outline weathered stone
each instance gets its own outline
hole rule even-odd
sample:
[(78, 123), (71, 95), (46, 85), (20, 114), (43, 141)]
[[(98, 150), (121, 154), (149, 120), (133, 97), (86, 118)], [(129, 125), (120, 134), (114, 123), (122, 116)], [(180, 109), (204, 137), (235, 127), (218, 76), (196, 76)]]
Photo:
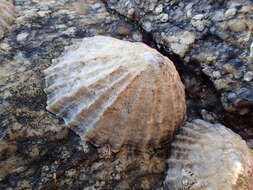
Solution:
[[(112, 0), (107, 1), (91, 0), (76, 1), (72, 0), (46, 0), (42, 1), (34, 0), (15, 0), (14, 5), (20, 11), (10, 31), (0, 41), (0, 179), (0, 189), (12, 190), (27, 189), (122, 189), (159, 189), (165, 176), (167, 148), (163, 147), (152, 155), (147, 154), (140, 156), (139, 152), (123, 151), (109, 159), (103, 159), (99, 157), (104, 150), (96, 149), (89, 144), (81, 144), (79, 137), (63, 126), (63, 121), (46, 111), (46, 96), (43, 90), (44, 84), (42, 71), (52, 64), (51, 60), (60, 56), (69, 45), (79, 42), (81, 38), (100, 34), (112, 36), (121, 39), (132, 41), (143, 41), (158, 49), (175, 63), (186, 88), (188, 115), (189, 120), (196, 118), (201, 118), (214, 122), (220, 122), (231, 128), (245, 139), (251, 148), (253, 136), (252, 123), (252, 102), (253, 98), (252, 81), (249, 81), (253, 68), (252, 63), (253, 58), (252, 27), (252, 2), (248, 0), (236, 1), (200, 1), (194, 0), (188, 1), (148, 0), (150, 1), (134, 0), (129, 1), (123, 0), (118, 1)], [(244, 32), (234, 32), (229, 29), (228, 21), (237, 19), (244, 20), (246, 27)], [(200, 31), (190, 23), (193, 17), (200, 14), (205, 16), (198, 21), (203, 22), (204, 30)], [(216, 89), (213, 84), (220, 79), (224, 80), (226, 87), (221, 89)], [(162, 14), (168, 14), (168, 20), (163, 22), (157, 18)], [(181, 50), (177, 53), (172, 50), (173, 46), (179, 46)], [(224, 69), (225, 64), (233, 65), (232, 67)], [(172, 42), (168, 42), (168, 37), (172, 38)], [(17, 39), (19, 34), (29, 34), (21, 36)], [(118, 5), (125, 7), (119, 10)], [(126, 17), (118, 16), (119, 12)], [(138, 27), (145, 29), (141, 32)], [(224, 106), (229, 112), (225, 111)]]
[(100, 34), (114, 36), (118, 38), (133, 41), (141, 41), (143, 37), (137, 27), (108, 12), (101, 1), (70, 1), (60, 0), (40, 1), (32, 0), (28, 1), (16, 0), (15, 5), (19, 10), (19, 15), (16, 22), (15, 29), (6, 37), (0, 41), (0, 150), (0, 189), (66, 189), (113, 189), (120, 184), (126, 182), (132, 189), (138, 189), (145, 182), (148, 187), (153, 188), (161, 184), (163, 172), (165, 168), (165, 150), (161, 151), (155, 156), (146, 155), (141, 157), (138, 153), (123, 152), (110, 159), (106, 160), (99, 158), (98, 150), (88, 144), (84, 150), (80, 142), (80, 138), (66, 128), (61, 120), (45, 110), (47, 97), (43, 91), (44, 84), (42, 71), (51, 65), (51, 60), (62, 54), (67, 46), (79, 41), (84, 37)]
[[(244, 0), (239, 2), (235, 0), (222, 2), (214, 1), (200, 1), (196, 0), (175, 2), (177, 1), (169, 1), (161, 0), (155, 7), (164, 7), (161, 13), (161, 9), (145, 12), (146, 3), (141, 6), (134, 1), (127, 0), (113, 1), (108, 0), (107, 3), (110, 8), (127, 17), (124, 10), (130, 7), (135, 9), (141, 17), (132, 17), (130, 18), (139, 23), (147, 32), (150, 32), (156, 42), (169, 54), (175, 54), (182, 58), (185, 62), (198, 62), (201, 66), (203, 70), (206, 70), (219, 71), (221, 75), (217, 79), (217, 76), (208, 75), (209, 79), (216, 83), (218, 79), (231, 85), (216, 85), (217, 90), (224, 95), (221, 101), (226, 101), (227, 94), (231, 91), (237, 92), (238, 86), (253, 90), (253, 82), (245, 80), (243, 75), (238, 75), (237, 71), (239, 66), (244, 67), (243, 72), (252, 72), (253, 68), (251, 67), (253, 54), (250, 46), (252, 39), (252, 30), (253, 24), (252, 11), (253, 3), (249, 0)], [(195, 39), (190, 46), (179, 42), (174, 37), (184, 33), (189, 31)], [(229, 63), (231, 66), (230, 70), (234, 78), (229, 78), (222, 70), (224, 64)], [(166, 23), (153, 19), (157, 13), (169, 15)], [(240, 107), (236, 107), (236, 102), (232, 102), (228, 105), (223, 103), (224, 106), (234, 107), (233, 110), (238, 112), (249, 104)], [(235, 101), (241, 99), (239, 93), (235, 93), (238, 95)], [(224, 108), (228, 111), (232, 110), (227, 107)], [(147, 24), (143, 25), (141, 23), (149, 23), (147, 28)], [(180, 41), (185, 37), (181, 35)], [(253, 98), (248, 101), (253, 103)]]

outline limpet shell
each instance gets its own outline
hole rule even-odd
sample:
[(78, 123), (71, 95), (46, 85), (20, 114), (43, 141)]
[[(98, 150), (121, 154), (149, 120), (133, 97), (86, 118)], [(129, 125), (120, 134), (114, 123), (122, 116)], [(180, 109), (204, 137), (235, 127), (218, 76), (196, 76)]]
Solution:
[(15, 15), (15, 9), (12, 3), (12, 2), (5, 0), (0, 0), (0, 38), (2, 38), (4, 34), (8, 29), (9, 31), (10, 26), (14, 19)]
[(170, 158), (168, 160), (168, 166), (167, 175), (164, 183), (165, 187), (164, 189), (175, 190), (253, 190), (253, 152), (248, 147), (242, 138), (224, 126), (219, 124), (213, 124), (200, 120), (195, 120), (190, 123), (186, 123), (182, 128), (181, 126), (179, 133), (172, 142)]
[(65, 123), (79, 135), (82, 139), (87, 141), (98, 147), (110, 146), (111, 151), (115, 152), (119, 151), (121, 147), (126, 146), (142, 151), (148, 150), (148, 151), (161, 146), (161, 144), (170, 140), (175, 129), (184, 119), (185, 111), (185, 98), (184, 87), (176, 70), (172, 62), (155, 50), (142, 43), (134, 43), (103, 36), (96, 36), (94, 37), (84, 38), (81, 44), (74, 50), (70, 51), (57, 62), (44, 71), (46, 86), (45, 91), (47, 94), (47, 110), (64, 119)]

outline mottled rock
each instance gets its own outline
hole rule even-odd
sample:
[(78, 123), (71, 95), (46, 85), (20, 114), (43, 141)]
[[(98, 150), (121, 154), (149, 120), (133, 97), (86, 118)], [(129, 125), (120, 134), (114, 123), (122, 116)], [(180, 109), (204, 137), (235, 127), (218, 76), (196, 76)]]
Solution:
[[(12, 190), (29, 189), (125, 189), (160, 189), (165, 176), (167, 151), (169, 146), (162, 147), (152, 155), (129, 151), (121, 151), (110, 159), (101, 159), (100, 154), (105, 150), (96, 149), (89, 144), (82, 146), (79, 137), (65, 127), (61, 119), (46, 111), (46, 95), (43, 91), (45, 83), (42, 71), (52, 64), (51, 60), (57, 58), (65, 52), (65, 47), (80, 42), (82, 38), (102, 34), (130, 41), (143, 41), (154, 47), (158, 47), (160, 51), (174, 62), (186, 87), (188, 119), (201, 117), (213, 122), (220, 122), (233, 129), (245, 139), (250, 147), (253, 147), (252, 113), (250, 109), (252, 102), (251, 82), (245, 81), (244, 76), (249, 80), (248, 72), (252, 72), (253, 45), (250, 31), (253, 7), (251, 1), (247, 0), (237, 1), (166, 1), (149, 0), (145, 1), (136, 0), (122, 5), (130, 8), (119, 11), (106, 10), (106, 4), (98, 0), (42, 0), (15, 0), (14, 4), (19, 12), (11, 30), (0, 41), (0, 179), (0, 189)], [(194, 38), (193, 43), (179, 43), (182, 49), (187, 51), (180, 55), (173, 52), (169, 43), (165, 43), (164, 37), (181, 35), (190, 32)], [(230, 19), (244, 19), (247, 28), (242, 32), (232, 32), (227, 24)], [(217, 92), (212, 82), (226, 77), (233, 82), (228, 89), (222, 89)], [(192, 18), (200, 13), (205, 16), (201, 19), (205, 28), (201, 33), (191, 23)], [(167, 22), (162, 22), (158, 16), (164, 13), (169, 16)], [(219, 99), (222, 94), (222, 102), (226, 108), (231, 108), (232, 112), (228, 113), (223, 108)], [(232, 63), (233, 67), (227, 70), (222, 66), (227, 63)], [(117, 14), (128, 15), (127, 19)], [(110, 4), (118, 2), (111, 0)], [(144, 30), (140, 31), (140, 25)]]
[[(169, 54), (175, 54), (182, 58), (185, 62), (198, 62), (202, 69), (213, 83), (222, 96), (221, 100), (225, 109), (232, 112), (239, 112), (246, 107), (250, 108), (253, 102), (253, 97), (249, 97), (245, 98), (239, 91), (242, 87), (247, 89), (252, 92), (253, 90), (253, 81), (244, 80), (244, 76), (236, 72), (239, 70), (245, 73), (253, 71), (252, 64), (252, 52), (249, 45), (252, 44), (252, 30), (253, 24), (252, 11), (253, 3), (249, 0), (244, 0), (239, 2), (235, 0), (222, 2), (214, 1), (201, 1), (197, 0), (185, 1), (168, 1), (164, 0), (160, 1), (148, 1), (140, 2), (128, 0), (122, 0), (118, 1), (108, 0), (107, 3), (110, 8), (127, 17), (137, 22), (145, 30), (151, 34), (156, 42)], [(233, 68), (232, 75), (227, 75), (227, 72), (222, 72), (223, 64), (229, 63)], [(189, 43), (180, 42), (187, 37), (180, 35), (190, 32), (193, 40)], [(155, 19), (158, 11), (160, 15), (167, 14), (166, 20)], [(233, 101), (228, 101), (228, 95), (232, 90), (236, 95)], [(135, 10), (136, 15), (128, 15), (127, 10), (131, 8)], [(157, 9), (146, 11), (149, 6), (157, 7)], [(237, 101), (245, 102), (238, 106)], [(219, 71), (220, 75), (212, 74)], [(180, 40), (174, 38), (175, 36), (180, 38)], [(206, 73), (207, 69), (211, 72)]]
[[(77, 42), (82, 38), (100, 34), (113, 36), (130, 41), (142, 40), (142, 35), (138, 28), (115, 15), (108, 12), (101, 1), (76, 1), (66, 0), (35, 1), (15, 0), (15, 6), (20, 10), (16, 22), (15, 29), (0, 41), (0, 157), (1, 161), (0, 168), (0, 189), (73, 189), (114, 189), (121, 186), (120, 184), (125, 184), (133, 189), (139, 189), (144, 183), (146, 188), (154, 188), (161, 185), (165, 164), (165, 149), (157, 152), (153, 156), (146, 154), (141, 156), (137, 153), (122, 152), (109, 160), (101, 159), (97, 150), (89, 144), (84, 149), (78, 136), (64, 126), (63, 121), (46, 111), (46, 95), (43, 91), (44, 84), (42, 71), (51, 65), (51, 60), (56, 58), (64, 52), (64, 47)], [(120, 32), (123, 25), (129, 32)]]
[(186, 31), (184, 32), (172, 33), (166, 36), (166, 34), (165, 33), (161, 34), (164, 35), (164, 38), (166, 42), (172, 50), (175, 53), (183, 57), (190, 47), (191, 47), (195, 40), (195, 37), (193, 33)]

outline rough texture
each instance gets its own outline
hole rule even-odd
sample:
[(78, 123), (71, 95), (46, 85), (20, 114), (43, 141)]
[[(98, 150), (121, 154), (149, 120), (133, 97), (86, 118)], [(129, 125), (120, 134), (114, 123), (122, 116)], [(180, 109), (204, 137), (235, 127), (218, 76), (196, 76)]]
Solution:
[[(60, 189), (86, 189), (104, 189), (160, 189), (165, 176), (167, 153), (168, 149), (166, 145), (152, 154), (139, 155), (139, 153), (121, 151), (108, 160), (99, 158), (103, 150), (96, 149), (88, 144), (86, 149), (82, 149), (80, 137), (64, 126), (61, 119), (46, 111), (46, 95), (43, 91), (45, 84), (43, 70), (47, 68), (52, 64), (51, 60), (59, 57), (65, 52), (65, 48), (80, 41), (85, 37), (96, 35), (106, 35), (130, 41), (143, 41), (152, 47), (159, 46), (158, 41), (153, 40), (154, 34), (143, 31), (133, 22), (125, 17), (119, 16), (114, 12), (108, 12), (102, 2), (97, 0), (14, 0), (13, 3), (19, 11), (18, 16), (12, 27), (0, 41), (0, 185), (0, 189), (14, 190), (27, 189), (45, 190)], [(209, 77), (203, 73), (203, 68), (198, 61), (184, 59), (171, 52), (167, 47), (164, 51), (161, 47), (159, 51), (170, 58), (175, 64), (186, 89), (188, 119), (199, 118), (209, 121), (223, 124), (242, 136), (253, 149), (253, 111), (251, 114), (239, 115), (240, 111), (233, 113), (224, 110), (220, 101), (221, 91), (217, 91)], [(180, 19), (185, 10), (179, 8), (177, 15), (173, 10), (177, 8), (175, 1), (172, 7), (171, 18)], [(213, 1), (211, 6), (215, 6), (221, 11), (224, 1)], [(200, 11), (205, 9), (205, 3), (210, 1), (202, 1), (195, 9)], [(223, 47), (214, 49), (218, 53), (225, 52)], [(245, 83), (237, 83), (239, 88)], [(199, 43), (205, 44), (205, 40), (200, 40)], [(248, 49), (241, 49), (248, 54)], [(230, 42), (219, 39), (226, 44)], [(156, 11), (161, 11), (161, 5)], [(248, 1), (239, 1), (243, 4)], [(188, 5), (194, 1), (188, 1)], [(212, 43), (216, 48), (216, 43)], [(229, 3), (233, 1), (225, 1)]]
[(203, 72), (207, 75), (221, 95), (221, 100), (224, 107), (227, 111), (238, 112), (241, 114), (249, 113), (252, 108), (253, 102), (253, 66), (252, 68), (253, 54), (252, 48), (253, 40), (252, 36), (253, 20), (253, 2), (249, 0), (215, 1), (186, 0), (182, 1), (152, 0), (145, 1), (133, 0), (122, 0), (118, 1), (112, 0), (107, 1), (108, 7), (126, 17), (137, 22), (146, 32), (150, 33), (159, 46), (163, 48), (167, 53), (177, 55), (189, 64), (197, 63), (201, 68)]
[(77, 133), (82, 139), (91, 142), (94, 146), (103, 147), (107, 146), (112, 152), (118, 152), (122, 146), (127, 146), (139, 150), (148, 152), (161, 147), (161, 145), (170, 141), (175, 130), (184, 119), (186, 110), (184, 88), (179, 76), (172, 62), (155, 50), (142, 43), (135, 43), (124, 41), (109, 37), (103, 36), (94, 36), (96, 37), (85, 38), (78, 47), (73, 49), (68, 52), (54, 64), (45, 70), (45, 78), (47, 98), (47, 109), (51, 112), (64, 119), (65, 123)]
[(213, 124), (200, 120), (195, 120), (190, 123), (187, 123), (180, 128), (179, 132), (175, 137), (171, 146), (171, 152), (168, 161), (168, 169), (164, 184), (166, 189), (180, 190), (184, 189), (191, 190), (204, 190), (208, 189), (217, 190), (223, 189), (232, 190), (249, 190), (253, 189), (253, 151), (248, 148), (246, 144), (239, 135), (236, 134), (226, 127), (219, 124)]
[(15, 18), (15, 13), (16, 11), (13, 5), (12, 6), (12, 2), (5, 0), (0, 0), (0, 40), (4, 35), (4, 33), (10, 29), (11, 25)]
[(122, 152), (110, 159), (100, 159), (100, 152), (89, 144), (84, 151), (80, 138), (67, 128), (61, 120), (46, 110), (46, 95), (43, 91), (44, 85), (43, 76), (43, 70), (47, 68), (52, 64), (51, 60), (58, 57), (65, 51), (64, 47), (80, 41), (84, 37), (101, 34), (108, 35), (131, 41), (140, 41), (144, 38), (138, 28), (118, 17), (107, 12), (103, 4), (99, 1), (45, 0), (41, 1), (33, 0), (15, 0), (14, 4), (20, 11), (13, 31), (8, 33), (0, 42), (0, 171), (0, 189), (9, 190), (34, 189), (38, 190), (67, 189), (133, 189), (151, 189), (161, 185), (165, 168), (165, 148), (152, 155)]

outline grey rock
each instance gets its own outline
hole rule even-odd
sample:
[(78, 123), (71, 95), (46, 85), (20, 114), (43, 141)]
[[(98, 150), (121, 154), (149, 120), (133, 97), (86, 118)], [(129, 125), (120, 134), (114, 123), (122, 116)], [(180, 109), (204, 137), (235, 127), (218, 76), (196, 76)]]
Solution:
[[(209, 79), (215, 84), (216, 88), (222, 95), (222, 100), (227, 102), (227, 94), (232, 91), (237, 94), (237, 98), (228, 104), (224, 102), (222, 103), (227, 111), (235, 111), (239, 113), (241, 109), (248, 105), (237, 107), (236, 101), (245, 99), (238, 92), (238, 87), (245, 88), (252, 92), (253, 88), (253, 82), (247, 78), (247, 74), (245, 79), (243, 73), (253, 72), (252, 61), (253, 54), (252, 45), (252, 26), (253, 18), (252, 16), (253, 2), (249, 0), (243, 0), (239, 2), (235, 0), (229, 1), (202, 1), (196, 0), (170, 1), (162, 0), (157, 3), (154, 1), (147, 1), (138, 5), (135, 1), (129, 0), (112, 1), (107, 0), (108, 7), (127, 17), (125, 13), (128, 7), (133, 7), (140, 16), (130, 18), (139, 24), (148, 32), (150, 32), (157, 44), (164, 48), (168, 54), (176, 54), (183, 60), (187, 62), (198, 62), (204, 72), (208, 70), (210, 71), (208, 75)], [(185, 32), (189, 32), (193, 35), (195, 40), (190, 44), (187, 45), (178, 41), (169, 39), (174, 36), (178, 36)], [(159, 14), (168, 14), (168, 19), (163, 20), (159, 20), (154, 19), (158, 11)], [(164, 7), (161, 13), (161, 9), (145, 11), (150, 4), (154, 4), (157, 7)], [(230, 71), (222, 70), (228, 62)], [(243, 67), (242, 73), (237, 71), (239, 67)], [(140, 23), (148, 23), (149, 28)], [(253, 103), (253, 99), (246, 100)], [(227, 75), (228, 72), (234, 76)], [(211, 74), (215, 72), (215, 76)], [(217, 70), (220, 73), (217, 75)], [(181, 41), (184, 37), (182, 36)]]

